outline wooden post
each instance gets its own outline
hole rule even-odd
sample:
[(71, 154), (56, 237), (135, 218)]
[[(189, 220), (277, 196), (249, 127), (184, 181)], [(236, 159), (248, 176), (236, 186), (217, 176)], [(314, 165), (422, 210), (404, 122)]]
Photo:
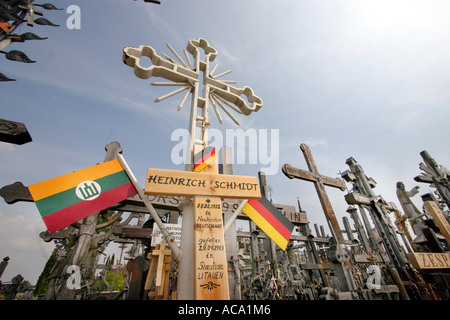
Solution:
[[(241, 201), (233, 199), (230, 199), (227, 209), (223, 211), (225, 244), (227, 259), (229, 266), (228, 270), (230, 298), (232, 300), (241, 300), (240, 271), (237, 241), (236, 218), (241, 211), (243, 206), (242, 203), (247, 202), (246, 200)], [(219, 150), (219, 173), (222, 174), (233, 175), (232, 158), (232, 151), (230, 147), (224, 146)], [(238, 207), (233, 214), (232, 210), (235, 204), (237, 205), (240, 201), (242, 206), (238, 206)]]
[(198, 196), (194, 198), (195, 217), (195, 234), (194, 241), (195, 249), (194, 253), (195, 257), (195, 262), (194, 291), (196, 300), (229, 300), (229, 292), (227, 264), (223, 227), (221, 199), (210, 197), (200, 197)]
[(436, 202), (432, 201), (426, 201), (425, 200), (424, 205), (427, 211), (431, 216), (449, 245), (450, 245), (450, 226), (447, 220), (439, 207)]
[[(224, 228), (222, 213), (222, 203), (221, 198), (215, 197), (211, 197), (195, 196), (193, 200), (194, 212), (194, 296), (196, 300), (230, 300), (227, 266), (228, 267), (225, 247)], [(218, 165), (216, 160), (204, 169), (199, 175), (210, 173), (214, 173), (218, 174)]]
[[(148, 291), (148, 297), (154, 297), (157, 299), (161, 299), (168, 300), (169, 288), (169, 280), (171, 259), (172, 251), (168, 248), (166, 248), (166, 244), (164, 240), (161, 243), (157, 245), (153, 251), (146, 256), (151, 262), (144, 289), (146, 290), (150, 290), (154, 279), (155, 281), (155, 291)], [(156, 270), (156, 276), (154, 275)]]

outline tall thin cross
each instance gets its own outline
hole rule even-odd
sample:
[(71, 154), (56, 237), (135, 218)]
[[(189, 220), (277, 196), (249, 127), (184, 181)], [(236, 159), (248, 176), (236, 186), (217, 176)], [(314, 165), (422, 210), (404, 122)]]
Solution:
[(338, 188), (344, 191), (346, 188), (345, 182), (338, 178), (331, 178), (320, 174), (318, 170), (309, 148), (306, 144), (301, 144), (300, 147), (304, 155), (309, 171), (304, 170), (293, 167), (286, 163), (282, 168), (283, 173), (289, 178), (291, 179), (295, 178), (308, 181), (313, 182), (322, 206), (323, 210), (331, 231), (338, 245), (336, 249), (338, 259), (341, 263), (336, 270), (338, 272), (338, 276), (343, 280), (342, 284), (345, 291), (347, 290), (352, 291), (356, 288), (348, 265), (349, 261), (347, 252), (342, 234), (333, 209), (325, 189), (325, 186), (329, 186)]

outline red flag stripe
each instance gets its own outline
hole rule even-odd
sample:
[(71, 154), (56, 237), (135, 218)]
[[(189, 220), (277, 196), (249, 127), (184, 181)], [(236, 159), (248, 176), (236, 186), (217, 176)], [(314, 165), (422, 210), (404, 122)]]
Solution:
[(204, 162), (209, 158), (210, 158), (210, 157), (215, 155), (215, 147), (213, 150), (205, 155), (194, 163), (194, 167), (195, 166), (201, 165)]
[(42, 218), (43, 219), (50, 233), (52, 233), (84, 218), (95, 213), (111, 206), (117, 203), (119, 199), (126, 199), (136, 194), (137, 192), (132, 182), (130, 182), (108, 191), (101, 193), (99, 197), (93, 200), (80, 202), (76, 204), (53, 213)]
[(271, 212), (258, 201), (256, 200), (249, 200), (248, 203), (250, 205), (265, 219), (287, 240), (289, 240), (291, 236), (292, 232), (292, 231), (287, 229), (274, 215), (272, 212)]

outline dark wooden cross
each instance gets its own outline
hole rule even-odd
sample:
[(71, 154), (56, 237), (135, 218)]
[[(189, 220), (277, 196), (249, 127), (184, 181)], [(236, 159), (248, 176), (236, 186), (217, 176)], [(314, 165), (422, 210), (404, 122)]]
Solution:
[(339, 225), (329, 199), (325, 190), (325, 186), (335, 187), (345, 191), (346, 187), (344, 181), (339, 178), (332, 178), (319, 174), (318, 170), (309, 148), (306, 144), (301, 144), (300, 147), (304, 155), (309, 171), (298, 169), (286, 164), (282, 167), (282, 171), (287, 177), (291, 179), (295, 178), (308, 181), (313, 182), (320, 200), (324, 212), (334, 237), (339, 244), (344, 244), (344, 239), (341, 233)]
[(43, 12), (38, 10), (36, 10), (34, 5), (30, 3), (26, 4), (28, 5), (19, 5), (19, 8), (23, 10), (26, 10), (28, 14), (27, 17), (27, 25), (32, 27), (33, 25), (34, 27), (34, 16), (35, 14), (41, 16), (43, 16)]
[(0, 141), (21, 145), (22, 144), (32, 141), (32, 139), (26, 127), (23, 123), (16, 122), (3, 119), (0, 119)]
[(346, 186), (344, 181), (338, 178), (332, 178), (319, 174), (318, 170), (309, 148), (306, 144), (301, 144), (300, 147), (303, 153), (309, 169), (309, 171), (298, 169), (286, 164), (282, 168), (283, 173), (290, 179), (297, 178), (299, 179), (313, 182), (320, 200), (326, 218), (334, 238), (338, 245), (335, 252), (337, 259), (339, 262), (335, 264), (335, 270), (342, 285), (343, 291), (355, 291), (355, 286), (349, 265), (352, 263), (349, 259), (344, 240), (337, 220), (324, 186), (329, 186), (341, 189), (342, 191), (346, 190)]

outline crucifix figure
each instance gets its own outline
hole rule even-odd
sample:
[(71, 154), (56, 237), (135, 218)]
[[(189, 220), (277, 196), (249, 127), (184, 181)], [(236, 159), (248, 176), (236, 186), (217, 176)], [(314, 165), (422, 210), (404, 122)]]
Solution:
[(327, 221), (334, 238), (336, 239), (337, 245), (337, 250), (336, 255), (337, 259), (340, 263), (336, 269), (341, 279), (343, 279), (342, 284), (344, 291), (353, 291), (355, 286), (349, 266), (349, 259), (347, 251), (341, 231), (333, 209), (325, 189), (325, 186), (329, 186), (343, 190), (346, 190), (346, 185), (341, 179), (328, 177), (320, 174), (318, 170), (309, 148), (306, 144), (301, 144), (300, 147), (304, 155), (309, 171), (304, 170), (293, 167), (286, 163), (282, 168), (283, 173), (289, 178), (291, 179), (295, 178), (308, 181), (313, 182), (316, 190)]
[[(133, 68), (136, 76), (143, 79), (147, 79), (151, 77), (162, 77), (170, 82), (152, 82), (152, 86), (174, 86), (179, 88), (156, 99), (155, 103), (161, 101), (180, 93), (184, 93), (177, 107), (178, 112), (182, 109), (188, 97), (192, 92), (189, 126), (190, 137), (187, 150), (185, 171), (194, 171), (193, 160), (195, 155), (204, 151), (208, 146), (209, 106), (211, 106), (220, 124), (224, 123), (220, 109), (238, 125), (240, 124), (230, 111), (231, 110), (239, 114), (248, 115), (259, 110), (263, 104), (262, 100), (247, 86), (240, 88), (231, 85), (234, 81), (217, 79), (231, 72), (231, 70), (218, 74), (214, 74), (218, 63), (210, 70), (210, 64), (217, 56), (217, 51), (203, 38), (189, 40), (184, 52), (185, 60), (167, 43), (167, 46), (175, 58), (172, 58), (165, 54), (158, 55), (152, 47), (143, 44), (137, 48), (131, 47), (124, 47), (122, 59), (125, 64)], [(185, 202), (179, 207), (183, 212), (183, 216), (181, 240), (181, 257), (179, 264), (178, 287), (178, 299), (229, 299), (228, 278), (221, 201), (219, 197), (207, 196), (197, 196), (187, 197)], [(197, 173), (199, 177), (206, 173), (219, 173), (216, 160)], [(147, 57), (151, 59), (151, 64), (148, 68), (141, 65), (140, 57)], [(212, 222), (219, 227), (209, 228)], [(205, 250), (201, 248), (214, 248)]]

